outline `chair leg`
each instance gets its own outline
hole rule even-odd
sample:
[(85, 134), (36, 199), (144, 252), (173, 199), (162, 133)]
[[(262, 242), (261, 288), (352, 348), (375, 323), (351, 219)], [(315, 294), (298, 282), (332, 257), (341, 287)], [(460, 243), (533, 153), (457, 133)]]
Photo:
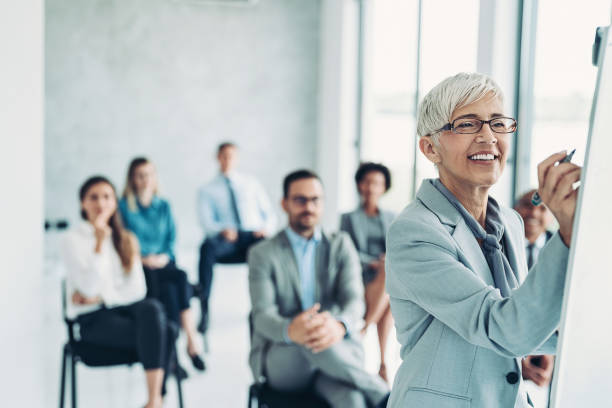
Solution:
[(254, 393), (253, 390), (253, 386), (252, 384), (249, 388), (248, 403), (247, 408), (252, 408), (253, 404)]
[(65, 396), (65, 390), (66, 370), (67, 348), (66, 344), (63, 349), (62, 358), (61, 378), (60, 383), (60, 397), (59, 406), (60, 408), (64, 408)]
[(181, 380), (180, 375), (176, 374), (175, 373), (175, 377), (177, 382), (177, 390), (178, 398), (179, 408), (183, 408), (183, 401)]
[(253, 404), (256, 403), (255, 407), (258, 408), (268, 408), (266, 404), (262, 404), (260, 400), (261, 395), (261, 391), (260, 384), (256, 383), (253, 383), (249, 388), (249, 393), (248, 408), (253, 408)]
[(176, 353), (176, 348), (174, 351), (174, 357), (176, 360), (175, 368), (175, 372), (174, 374), (177, 384), (177, 389), (179, 408), (183, 408), (183, 401), (182, 390), (181, 377), (179, 373), (180, 366), (179, 363)]
[(77, 387), (76, 380), (77, 375), (76, 370), (76, 359), (74, 355), (75, 354), (71, 354), (71, 403), (72, 408), (77, 408), (77, 398), (76, 385)]

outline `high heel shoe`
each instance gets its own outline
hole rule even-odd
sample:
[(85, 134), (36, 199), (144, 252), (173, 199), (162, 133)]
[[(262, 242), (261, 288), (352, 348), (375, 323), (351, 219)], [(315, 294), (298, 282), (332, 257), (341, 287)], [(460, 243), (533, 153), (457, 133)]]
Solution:
[(200, 371), (204, 371), (206, 370), (206, 366), (204, 360), (197, 354), (189, 356), (194, 367), (195, 368)]

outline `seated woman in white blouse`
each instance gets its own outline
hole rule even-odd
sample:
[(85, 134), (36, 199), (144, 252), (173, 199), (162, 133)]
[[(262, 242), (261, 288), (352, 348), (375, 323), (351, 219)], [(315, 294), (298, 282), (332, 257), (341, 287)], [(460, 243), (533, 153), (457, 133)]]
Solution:
[(62, 249), (67, 273), (67, 286), (71, 299), (67, 312), (79, 322), (81, 340), (91, 344), (136, 351), (145, 370), (148, 393), (148, 401), (145, 408), (160, 408), (162, 404), (162, 389), (164, 372), (173, 340), (161, 304), (154, 299), (145, 299), (146, 288), (137, 239), (123, 227), (117, 209), (117, 200), (114, 186), (105, 177), (97, 176), (87, 180), (80, 189), (81, 214), (84, 221), (68, 232)]

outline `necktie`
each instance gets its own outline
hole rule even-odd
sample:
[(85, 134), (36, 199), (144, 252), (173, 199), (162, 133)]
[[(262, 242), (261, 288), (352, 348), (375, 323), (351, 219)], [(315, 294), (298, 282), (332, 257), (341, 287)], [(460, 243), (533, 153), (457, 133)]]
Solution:
[(528, 257), (527, 261), (528, 265), (528, 270), (529, 268), (530, 270), (534, 263), (534, 244), (529, 244), (527, 247)]
[(227, 178), (225, 178), (229, 193), (231, 206), (234, 217), (238, 230), (242, 229), (241, 228), (241, 224), (240, 213), (239, 213), (237, 201), (234, 189), (233, 188), (230, 179), (226, 177)]

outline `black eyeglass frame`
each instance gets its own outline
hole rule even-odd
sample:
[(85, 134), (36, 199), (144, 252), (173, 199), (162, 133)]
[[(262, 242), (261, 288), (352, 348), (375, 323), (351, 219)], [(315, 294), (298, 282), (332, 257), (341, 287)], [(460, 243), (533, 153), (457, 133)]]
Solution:
[[(495, 133), (504, 134), (514, 133), (517, 130), (518, 124), (517, 120), (513, 118), (500, 116), (491, 119), (487, 121), (476, 118), (459, 118), (455, 119), (452, 123), (448, 123), (444, 126), (436, 131), (436, 133), (448, 130), (450, 130), (457, 134), (474, 134), (479, 132), (485, 124), (488, 124), (490, 129)], [(476, 130), (472, 132), (459, 132), (455, 131), (455, 122), (465, 119), (471, 119), (480, 122), (480, 127)], [(513, 130), (508, 132), (500, 132), (495, 130), (490, 123), (501, 119), (511, 119), (514, 123)]]

